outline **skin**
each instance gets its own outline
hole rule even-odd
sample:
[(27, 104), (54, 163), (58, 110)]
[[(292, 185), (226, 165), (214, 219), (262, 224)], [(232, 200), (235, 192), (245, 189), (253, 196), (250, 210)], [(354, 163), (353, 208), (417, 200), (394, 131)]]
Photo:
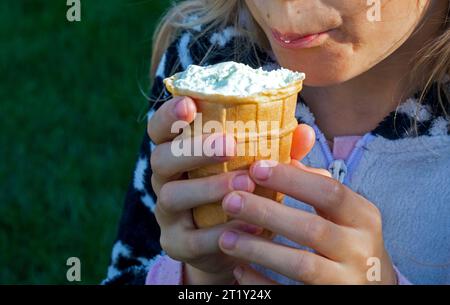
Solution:
[[(148, 124), (149, 136), (157, 146), (151, 157), (153, 173), (151, 181), (158, 198), (155, 214), (161, 229), (161, 245), (168, 255), (185, 263), (185, 284), (229, 284), (236, 280), (241, 284), (277, 284), (249, 268), (248, 263), (255, 262), (293, 279), (310, 284), (396, 284), (396, 278), (390, 258), (384, 246), (381, 215), (375, 205), (330, 177), (328, 171), (306, 167), (299, 162), (308, 154), (315, 142), (314, 130), (305, 125), (299, 125), (294, 135), (291, 156), (293, 160), (290, 165), (274, 164), (268, 168), (256, 162), (249, 171), (233, 172), (201, 179), (186, 180), (184, 173), (194, 168), (230, 160), (235, 143), (219, 134), (217, 140), (226, 143), (223, 157), (174, 157), (170, 152), (170, 142), (176, 135), (170, 132), (172, 123), (178, 120), (193, 122), (197, 108), (194, 101), (186, 96), (167, 101), (154, 115)], [(447, 1), (422, 0), (418, 1), (384, 1), (381, 10), (382, 22), (368, 22), (365, 1), (315, 0), (246, 0), (251, 13), (264, 31), (280, 64), (286, 68), (306, 72), (307, 78), (303, 95), (315, 115), (317, 124), (328, 138), (343, 135), (361, 135), (373, 129), (411, 90), (404, 77), (410, 69), (409, 60), (426, 41), (436, 35), (440, 22), (427, 22), (428, 18), (441, 21), (447, 9)], [(209, 229), (196, 229), (193, 223), (191, 209), (209, 202), (222, 200), (224, 210), (235, 218), (232, 222)], [(310, 33), (333, 29), (320, 45), (310, 48), (293, 50), (280, 47), (271, 35), (272, 27), (281, 32)], [(258, 184), (286, 194), (314, 207), (318, 214), (311, 214), (280, 205), (251, 193)], [(263, 227), (316, 251), (312, 253), (273, 243), (258, 236)], [(379, 258), (381, 265), (381, 282), (368, 282), (366, 275), (368, 268), (367, 259), (371, 257)], [(420, 29), (411, 35), (420, 23)]]
[[(307, 77), (302, 94), (315, 116), (316, 121), (327, 138), (346, 135), (362, 135), (374, 129), (380, 121), (415, 90), (406, 78), (411, 68), (411, 60), (420, 48), (424, 46), (428, 40), (436, 36), (447, 11), (448, 1), (432, 0), (402, 1), (382, 0), (381, 22), (370, 22), (367, 18), (368, 5), (366, 0), (347, 1), (335, 0), (288, 1), (282, 0), (247, 0), (246, 3), (255, 19), (266, 34), (276, 58), (284, 68), (306, 72)], [(310, 33), (333, 29), (326, 41), (318, 47), (298, 50), (281, 48), (272, 36), (271, 29), (276, 29), (281, 32)], [(420, 24), (421, 28), (412, 35)]]
[[(171, 126), (176, 121), (181, 120), (191, 123), (194, 119), (196, 111), (195, 101), (188, 97), (177, 97), (163, 104), (148, 123), (148, 133), (153, 142), (157, 145), (151, 156), (151, 164), (153, 172), (151, 179), (152, 186), (158, 198), (155, 214), (161, 229), (161, 235), (160, 242), (162, 247), (169, 256), (185, 263), (185, 284), (229, 284), (235, 281), (231, 270), (241, 261), (224, 254), (220, 248), (218, 241), (221, 234), (228, 230), (232, 229), (236, 232), (244, 232), (256, 235), (262, 232), (262, 228), (243, 221), (232, 221), (226, 224), (209, 229), (196, 229), (193, 222), (191, 209), (206, 203), (222, 200), (228, 194), (236, 189), (253, 192), (255, 185), (246, 171), (232, 172), (206, 178), (185, 180), (183, 173), (194, 168), (229, 160), (234, 152), (234, 140), (224, 139), (222, 135), (218, 135), (218, 140), (224, 142), (223, 151), (216, 154), (225, 157), (174, 157), (170, 150), (170, 141), (175, 138), (176, 134), (171, 133)], [(300, 124), (294, 132), (291, 157), (295, 159), (302, 159), (310, 150), (315, 140), (314, 131), (308, 126)], [(325, 170), (308, 168), (299, 164), (303, 170), (318, 174), (329, 175)], [(205, 192), (205, 190), (215, 190), (212, 192)]]

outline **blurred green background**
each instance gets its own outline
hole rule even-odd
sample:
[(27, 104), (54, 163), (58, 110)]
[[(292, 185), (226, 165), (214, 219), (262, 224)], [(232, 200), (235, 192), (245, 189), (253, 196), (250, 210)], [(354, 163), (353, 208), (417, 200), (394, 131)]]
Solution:
[(151, 38), (156, 23), (172, 1), (164, 0), (82, 0), (82, 21), (71, 23), (66, 20), (66, 0), (2, 0), (0, 6), (0, 70), (2, 75), (0, 84), (0, 284), (66, 284), (67, 258), (74, 256), (81, 259), (82, 284), (97, 284), (106, 276), (110, 251), (114, 240), (127, 186), (130, 179), (145, 126), (146, 101), (140, 90), (148, 91), (149, 83), (148, 74), (151, 50)]

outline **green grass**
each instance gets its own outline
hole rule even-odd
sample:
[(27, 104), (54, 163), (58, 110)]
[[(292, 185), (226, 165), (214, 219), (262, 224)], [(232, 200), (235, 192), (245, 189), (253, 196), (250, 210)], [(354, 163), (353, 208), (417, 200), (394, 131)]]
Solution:
[(66, 1), (30, 0), (5, 0), (0, 5), (0, 70), (2, 74), (0, 88), (0, 284), (66, 284), (67, 257), (78, 256), (82, 263), (82, 284), (98, 283), (105, 276), (111, 247), (114, 240), (125, 194), (145, 127), (143, 116), (147, 104), (139, 89), (140, 84), (146, 91), (150, 82), (147, 77), (151, 48), (151, 38), (154, 26), (170, 1), (108, 0), (82, 0), (82, 22), (70, 24), (66, 19)]

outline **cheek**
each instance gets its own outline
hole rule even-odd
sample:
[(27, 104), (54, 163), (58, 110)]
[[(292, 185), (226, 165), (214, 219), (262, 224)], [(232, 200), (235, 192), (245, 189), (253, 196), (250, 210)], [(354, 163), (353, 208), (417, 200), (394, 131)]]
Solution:
[(415, 27), (411, 24), (392, 26), (394, 24), (385, 25), (380, 23), (376, 24), (366, 24), (357, 21), (348, 22), (345, 27), (338, 30), (326, 43), (319, 47), (308, 49), (290, 50), (282, 48), (275, 42), (271, 41), (273, 51), (281, 66), (294, 70), (305, 72), (307, 77), (305, 81), (305, 85), (312, 86), (328, 86), (341, 83), (356, 77), (364, 73), (380, 63), (401, 46), (409, 36), (409, 30)]
[[(417, 12), (414, 11), (415, 5), (410, 4), (417, 1), (385, 1), (381, 9), (382, 22), (370, 22), (367, 17), (367, 5), (365, 0), (352, 2), (348, 1), (326, 0), (328, 4), (339, 12), (342, 22), (339, 27), (323, 45), (313, 48), (292, 50), (283, 48), (275, 42), (263, 16), (271, 9), (275, 10), (270, 6), (277, 2), (270, 0), (246, 0), (253, 15), (263, 29), (270, 42), (273, 51), (280, 65), (288, 69), (305, 72), (307, 76), (305, 84), (309, 86), (328, 86), (344, 82), (360, 75), (374, 67), (395, 51), (406, 41), (418, 20)], [(278, 19), (282, 20), (282, 15)]]
[(273, 4), (272, 0), (245, 0), (246, 6), (248, 8), (250, 13), (257, 22), (259, 25), (263, 27), (268, 19), (273, 18), (273, 11), (271, 8)]

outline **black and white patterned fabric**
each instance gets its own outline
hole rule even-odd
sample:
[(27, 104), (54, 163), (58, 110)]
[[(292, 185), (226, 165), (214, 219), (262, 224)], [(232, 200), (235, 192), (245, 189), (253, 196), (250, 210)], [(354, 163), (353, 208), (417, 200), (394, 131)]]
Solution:
[[(150, 165), (150, 157), (153, 144), (145, 132), (138, 158), (125, 200), (125, 204), (118, 231), (117, 238), (111, 253), (111, 261), (106, 278), (102, 284), (144, 284), (146, 275), (152, 260), (159, 255), (163, 254), (159, 243), (160, 229), (153, 214), (156, 202), (156, 196), (151, 187), (150, 179), (152, 172)], [(189, 64), (208, 65), (231, 60), (247, 64), (255, 68), (262, 67), (268, 70), (279, 67), (271, 55), (256, 47), (236, 52), (235, 48), (239, 45), (240, 39), (247, 39), (232, 27), (210, 32), (195, 40), (201, 28), (197, 27), (190, 30), (182, 32), (165, 52), (157, 69), (156, 76), (151, 92), (149, 110), (149, 117), (160, 107), (162, 103), (171, 97), (164, 87), (163, 79), (187, 68)], [(396, 110), (387, 116), (371, 134), (394, 141), (409, 137), (446, 135), (450, 134), (449, 118), (445, 115), (450, 113), (450, 107), (444, 110), (438, 103), (436, 85), (426, 96), (422, 103), (418, 103), (419, 93), (409, 99)], [(307, 102), (300, 98), (298, 122), (308, 122), (307, 117), (312, 115), (307, 106)], [(449, 89), (448, 82), (443, 88)], [(444, 105), (449, 105), (448, 101), (444, 101)]]

